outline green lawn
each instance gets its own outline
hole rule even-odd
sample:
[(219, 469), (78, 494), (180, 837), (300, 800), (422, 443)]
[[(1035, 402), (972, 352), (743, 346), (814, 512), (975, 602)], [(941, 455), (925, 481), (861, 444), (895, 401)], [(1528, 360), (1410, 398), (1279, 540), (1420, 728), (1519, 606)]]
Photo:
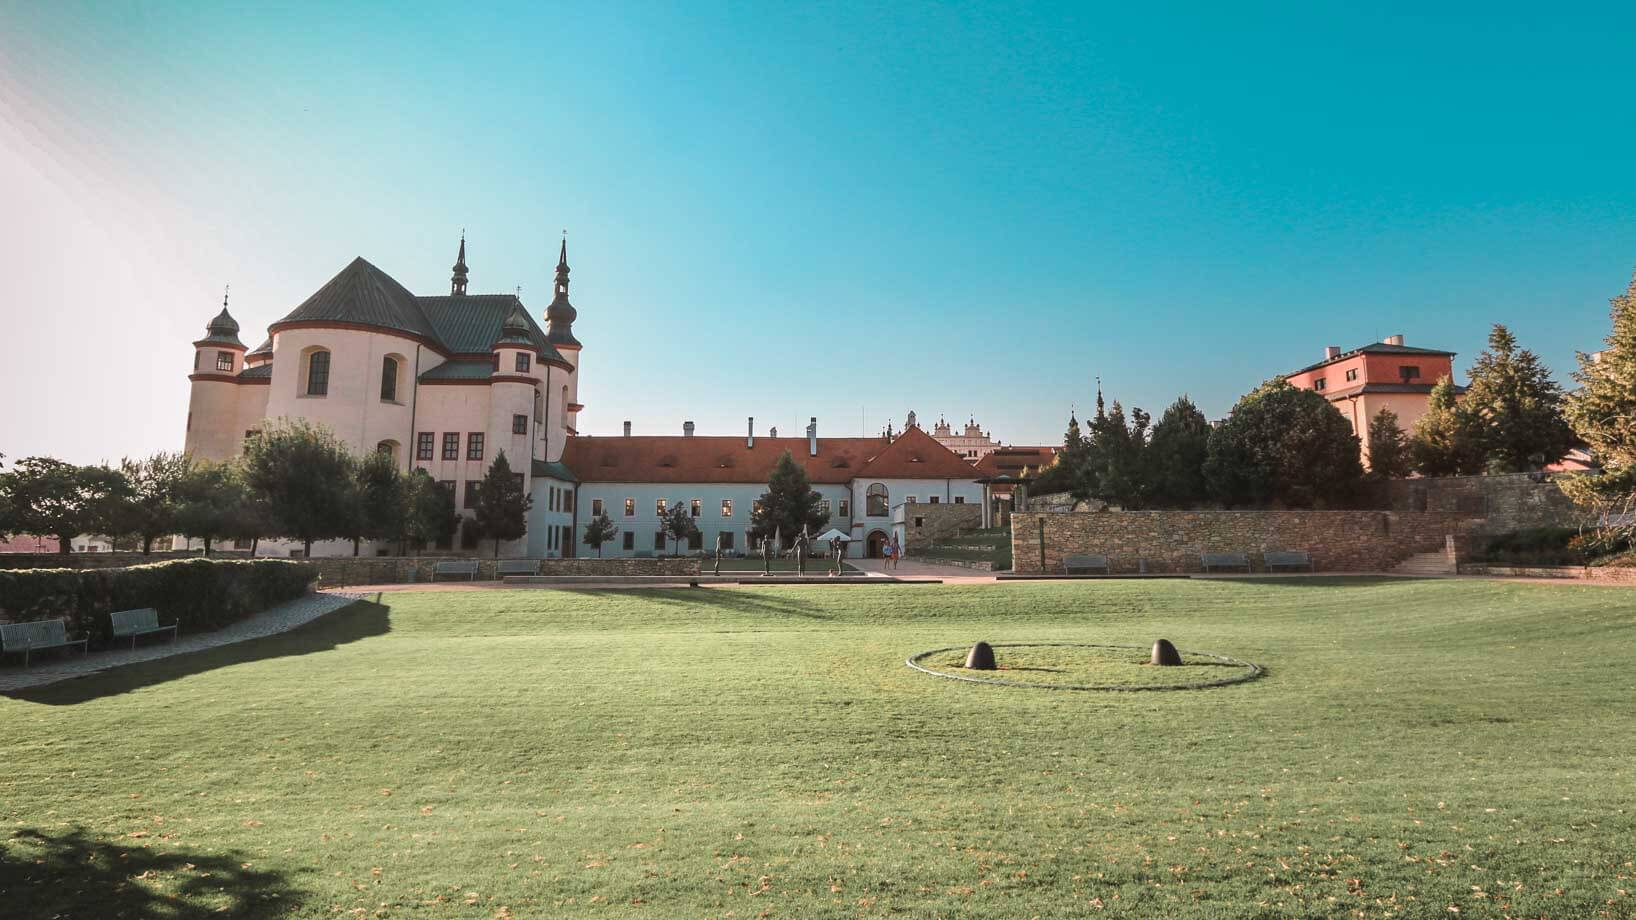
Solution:
[[(1636, 596), (1621, 589), (1447, 581), (1282, 579), (598, 592), (493, 591), (387, 594), (384, 607), (360, 604), (293, 634), (0, 699), (0, 916), (140, 918), (294, 914), (311, 917), (770, 916), (1317, 917), (1636, 916)], [(928, 677), (902, 665), (910, 653), (975, 640), (1147, 644), (1157, 637), (1266, 665), (1259, 681), (1197, 692), (1091, 693), (990, 687)]]

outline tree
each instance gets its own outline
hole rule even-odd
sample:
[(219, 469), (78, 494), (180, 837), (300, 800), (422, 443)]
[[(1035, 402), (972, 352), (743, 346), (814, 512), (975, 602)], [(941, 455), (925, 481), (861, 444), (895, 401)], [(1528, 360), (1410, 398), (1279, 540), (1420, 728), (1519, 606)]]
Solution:
[(683, 542), (689, 542), (700, 535), (700, 531), (684, 502), (678, 501), (660, 517), (661, 532), (672, 542), (675, 549), (672, 555), (679, 555)]
[[(15, 529), (10, 496), (10, 475), (4, 471), (4, 463), (0, 462), (0, 540), (7, 539)], [(0, 461), (4, 459), (5, 454), (0, 454)]]
[(267, 504), (274, 533), (302, 541), (305, 554), (310, 556), (313, 541), (349, 537), (355, 525), (353, 474), (357, 460), (329, 430), (298, 420), (286, 420), (266, 427), (247, 440), (242, 461), (246, 486)]
[(805, 526), (810, 534), (818, 534), (828, 524), (829, 515), (821, 506), (822, 498), (812, 487), (805, 469), (794, 461), (790, 453), (786, 450), (776, 462), (769, 477), (768, 490), (761, 496), (752, 513), (751, 540), (756, 541), (781, 533), (788, 540)]
[(1426, 476), (1468, 475), (1482, 472), (1485, 454), (1480, 421), (1457, 402), (1457, 392), (1450, 378), (1445, 375), (1436, 382), (1428, 398), (1428, 411), (1415, 423), (1409, 443), (1409, 459), (1415, 470)]
[(1103, 412), (1099, 393), (1097, 415), (1092, 424), (1086, 452), (1086, 461), (1079, 476), (1082, 490), (1090, 496), (1111, 504), (1126, 508), (1140, 508), (1150, 489), (1150, 475), (1147, 466), (1147, 433), (1150, 417), (1141, 408), (1133, 409), (1129, 423), (1121, 405), (1116, 399), (1108, 412)]
[(418, 547), (450, 540), (460, 525), (452, 492), (439, 484), (424, 470), (417, 468), (405, 482), (406, 508), (404, 527), (404, 537)]
[[(1055, 453), (1051, 460), (1040, 468), (1030, 485), (1030, 491), (1035, 494), (1048, 494), (1058, 492), (1074, 492), (1078, 486), (1077, 472), (1084, 464), (1086, 456), (1086, 445), (1077, 417), (1071, 412), (1064, 438), (1064, 447)], [(1082, 499), (1086, 495), (1075, 495)]]
[(115, 523), (120, 505), (128, 499), (132, 487), (121, 472), (101, 466), (77, 466), (49, 457), (29, 457), (18, 462), (6, 477), (6, 502), (9, 507), (10, 528), (16, 532), (55, 537), (59, 542), (59, 552), (72, 553), (72, 537), (84, 533), (94, 533), (117, 529)]
[(131, 485), (131, 497), (119, 507), (115, 515), (115, 526), (118, 533), (136, 535), (140, 540), (142, 554), (150, 555), (154, 540), (176, 533), (175, 515), (178, 501), (177, 490), (192, 468), (192, 461), (186, 454), (161, 452), (142, 460), (123, 459), (121, 463), (122, 472)]
[(1515, 336), (1503, 325), (1495, 324), (1489, 337), (1489, 348), (1480, 355), (1469, 373), (1471, 381), (1464, 398), (1465, 409), (1480, 420), (1482, 445), (1489, 468), (1505, 472), (1533, 471), (1562, 458), (1574, 445), (1574, 435), (1563, 415), (1564, 392), (1532, 350), (1518, 347)]
[(526, 517), (532, 503), (531, 497), (524, 492), (522, 475), (513, 473), (503, 450), (500, 450), (489, 468), (480, 487), (475, 515), (475, 524), (481, 534), (495, 541), (494, 555), (497, 560), (500, 542), (519, 539), (526, 533), (527, 525)]
[(1341, 413), (1315, 391), (1295, 388), (1282, 378), (1275, 378), (1240, 399), (1228, 417), (1211, 435), (1204, 472), (1215, 497), (1229, 505), (1259, 505), (1271, 503), (1289, 507), (1307, 507), (1340, 504), (1354, 495), (1362, 476), (1358, 439)]
[(239, 470), (233, 463), (192, 462), (175, 489), (174, 527), (182, 536), (203, 541), (205, 556), (210, 555), (216, 541), (232, 538), (249, 539), (260, 535), (255, 512), (256, 506)]
[(1578, 355), (1578, 369), (1573, 375), (1580, 388), (1566, 399), (1566, 418), (1601, 467), (1600, 471), (1558, 479), (1561, 489), (1575, 502), (1596, 512), (1605, 536), (1628, 535), (1636, 524), (1636, 455), (1636, 276), (1623, 294), (1612, 299), (1612, 328), (1600, 353)]
[(400, 473), (391, 454), (383, 451), (374, 451), (360, 459), (357, 465), (355, 485), (356, 491), (352, 504), (355, 514), (353, 539), (355, 556), (359, 555), (362, 539), (398, 541), (404, 538), (408, 513), (408, 495), (405, 477)]
[(601, 557), (603, 544), (613, 539), (619, 532), (617, 527), (606, 513), (592, 517), (587, 524), (582, 540), (583, 544), (595, 548), (599, 557)]
[(1153, 429), (1148, 448), (1148, 464), (1152, 481), (1153, 500), (1158, 503), (1178, 507), (1196, 506), (1204, 501), (1208, 494), (1208, 485), (1204, 476), (1211, 426), (1203, 414), (1185, 394), (1167, 408)]
[(1369, 477), (1375, 480), (1406, 477), (1410, 471), (1409, 447), (1407, 437), (1399, 425), (1397, 415), (1388, 408), (1382, 407), (1369, 422)]

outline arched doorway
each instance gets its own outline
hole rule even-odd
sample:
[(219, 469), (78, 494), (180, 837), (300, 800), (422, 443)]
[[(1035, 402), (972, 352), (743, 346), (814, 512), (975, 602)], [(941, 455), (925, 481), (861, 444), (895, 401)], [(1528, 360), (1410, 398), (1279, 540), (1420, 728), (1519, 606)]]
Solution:
[(885, 554), (885, 548), (889, 543), (889, 537), (883, 532), (878, 530), (870, 533), (866, 541), (867, 558), (883, 558)]

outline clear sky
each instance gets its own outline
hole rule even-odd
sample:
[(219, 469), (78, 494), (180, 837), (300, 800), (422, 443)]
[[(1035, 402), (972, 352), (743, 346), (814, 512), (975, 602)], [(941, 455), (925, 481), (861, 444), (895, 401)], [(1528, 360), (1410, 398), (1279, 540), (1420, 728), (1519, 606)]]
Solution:
[(247, 344), (360, 254), (419, 293), (445, 293), (460, 229), (467, 228), (473, 291), (512, 291), (542, 314), (561, 230), (568, 229), (584, 364), (582, 429), (611, 435), (629, 418), (638, 432), (741, 433), (747, 414), (794, 434), (815, 414), (825, 436), (874, 432), (914, 408), (923, 420), (975, 416), (1001, 441), (1031, 444), (1059, 439), (1070, 404), (1087, 405), (1098, 374), (1110, 396), (1155, 412), (1186, 391), (1213, 417), (1262, 379), (1389, 334), (1454, 351), (1465, 369), (1494, 321), (1505, 322), (1565, 379), (1576, 349), (1594, 348), (1605, 333), (1607, 304), (1636, 269), (1636, 3), (1609, 3), (926, 5), (913, 3), (807, 4), (89, 4), (0, 1), (0, 453), (108, 460), (182, 446), (192, 341), (217, 309), (226, 283)]

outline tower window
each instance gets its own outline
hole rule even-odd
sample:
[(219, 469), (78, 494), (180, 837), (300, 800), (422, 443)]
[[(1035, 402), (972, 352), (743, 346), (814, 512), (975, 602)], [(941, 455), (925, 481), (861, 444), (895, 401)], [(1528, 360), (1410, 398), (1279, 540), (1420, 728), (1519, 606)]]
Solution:
[(330, 366), (330, 352), (323, 350), (312, 351), (308, 358), (305, 394), (311, 397), (321, 397), (327, 395)]
[(514, 414), (513, 419), (513, 433), (517, 435), (526, 435), (528, 431), (528, 418), (526, 414)]
[(531, 358), (529, 354), (525, 352), (517, 352), (515, 359), (515, 370), (520, 373), (525, 373), (530, 371), (531, 367)]
[(384, 402), (395, 402), (397, 397), (397, 382), (399, 367), (399, 361), (394, 357), (386, 355), (383, 359), (380, 392), (380, 399)]
[(228, 351), (217, 351), (216, 368), (219, 371), (232, 371), (234, 364), (233, 354)]

